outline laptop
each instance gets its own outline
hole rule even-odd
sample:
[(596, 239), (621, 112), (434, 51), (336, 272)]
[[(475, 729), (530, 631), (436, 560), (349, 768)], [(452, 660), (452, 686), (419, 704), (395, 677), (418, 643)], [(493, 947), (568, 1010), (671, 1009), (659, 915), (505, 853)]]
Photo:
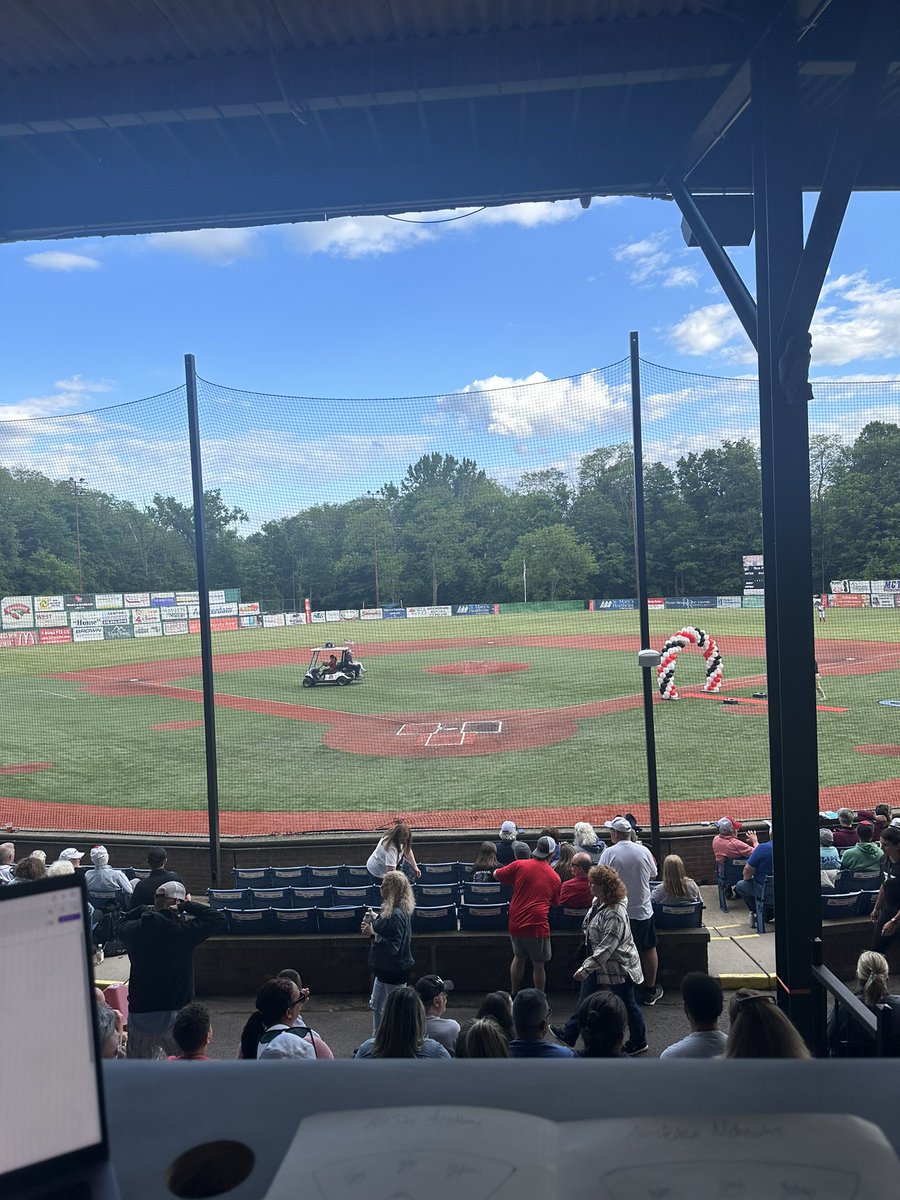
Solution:
[(109, 1155), (91, 968), (92, 951), (83, 877), (70, 875), (31, 883), (0, 885), (0, 1111), (3, 1115), (0, 1142), (0, 1195), (7, 1200), (117, 1200), (119, 1193)]

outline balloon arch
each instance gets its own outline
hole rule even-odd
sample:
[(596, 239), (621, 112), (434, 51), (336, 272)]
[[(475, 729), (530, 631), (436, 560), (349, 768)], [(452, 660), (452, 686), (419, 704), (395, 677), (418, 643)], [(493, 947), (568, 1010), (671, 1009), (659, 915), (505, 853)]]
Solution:
[(660, 664), (657, 670), (657, 680), (661, 698), (665, 700), (679, 700), (679, 694), (674, 681), (676, 663), (681, 650), (689, 646), (695, 647), (701, 651), (706, 662), (706, 679), (702, 690), (707, 693), (717, 693), (721, 688), (723, 680), (723, 665), (716, 641), (704, 630), (690, 626), (686, 626), (670, 637), (662, 647)]

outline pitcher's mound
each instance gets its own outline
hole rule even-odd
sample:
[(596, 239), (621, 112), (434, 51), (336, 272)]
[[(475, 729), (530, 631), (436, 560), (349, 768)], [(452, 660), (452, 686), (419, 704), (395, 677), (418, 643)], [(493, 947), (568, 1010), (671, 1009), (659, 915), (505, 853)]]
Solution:
[(435, 665), (424, 668), (429, 673), (434, 673), (454, 675), (486, 675), (496, 673), (507, 673), (527, 670), (531, 667), (530, 663), (482, 660), (475, 660)]

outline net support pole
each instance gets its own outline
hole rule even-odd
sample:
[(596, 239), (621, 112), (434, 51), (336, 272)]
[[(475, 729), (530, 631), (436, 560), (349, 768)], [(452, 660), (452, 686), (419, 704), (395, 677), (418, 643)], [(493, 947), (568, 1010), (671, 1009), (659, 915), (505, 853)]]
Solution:
[(199, 597), (202, 680), (211, 887), (220, 887), (221, 859), (213, 666), (209, 593), (207, 573), (207, 553), (198, 406), (196, 369), (194, 355), (185, 354), (185, 368), (195, 539), (195, 552)]
[[(630, 332), (630, 359), (634, 480), (634, 546), (641, 649), (650, 649), (649, 609), (648, 602), (644, 502), (639, 339), (637, 332)], [(659, 864), (660, 858), (660, 824), (653, 702), (653, 681), (650, 667), (642, 669), (642, 685), (648, 796), (650, 816), (652, 851)]]

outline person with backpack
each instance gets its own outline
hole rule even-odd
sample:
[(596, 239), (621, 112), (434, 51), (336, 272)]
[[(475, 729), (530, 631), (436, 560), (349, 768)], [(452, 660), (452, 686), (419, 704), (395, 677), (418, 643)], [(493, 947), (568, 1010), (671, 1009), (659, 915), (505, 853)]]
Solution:
[(256, 1056), (258, 1060), (293, 1059), (333, 1059), (333, 1052), (315, 1031), (307, 1027), (300, 1019), (300, 1011), (311, 993), (286, 973), (270, 980), (261, 989), (255, 1001), (265, 1029), (260, 1036)]

